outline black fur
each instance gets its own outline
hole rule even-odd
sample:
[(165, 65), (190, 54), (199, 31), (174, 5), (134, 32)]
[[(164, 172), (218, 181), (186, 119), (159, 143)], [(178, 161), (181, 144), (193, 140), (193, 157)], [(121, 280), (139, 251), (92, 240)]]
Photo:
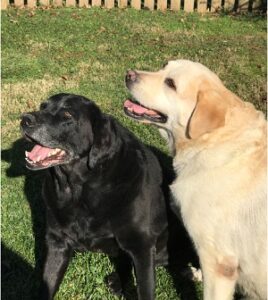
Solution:
[(168, 229), (166, 205), (162, 190), (162, 173), (158, 161), (152, 152), (135, 138), (133, 134), (123, 127), (112, 117), (102, 113), (93, 102), (81, 96), (66, 94), (59, 94), (50, 98), (46, 103), (41, 105), (40, 111), (25, 114), (22, 118), (21, 127), (25, 136), (33, 142), (47, 147), (64, 149), (68, 154), (64, 162), (47, 169), (43, 185), (43, 195), (46, 205), (46, 218), (47, 222), (46, 235), (47, 253), (43, 273), (43, 283), (39, 299), (52, 299), (58, 289), (74, 250), (79, 251), (101, 251), (108, 254), (116, 263), (116, 269), (121, 283), (118, 288), (113, 280), (109, 283), (118, 292), (123, 291), (131, 277), (132, 262), (135, 269), (138, 291), (138, 299), (143, 300), (154, 299), (155, 277), (155, 265), (160, 264), (166, 264), (168, 260), (167, 249)]

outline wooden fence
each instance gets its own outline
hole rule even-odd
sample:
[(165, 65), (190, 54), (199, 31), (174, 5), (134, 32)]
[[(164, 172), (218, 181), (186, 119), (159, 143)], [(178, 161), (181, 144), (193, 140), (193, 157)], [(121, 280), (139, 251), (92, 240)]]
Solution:
[(13, 6), (19, 8), (52, 7), (85, 7), (87, 8), (95, 6), (102, 7), (110, 9), (116, 7), (122, 8), (131, 7), (139, 10), (140, 9), (159, 10), (164, 11), (168, 9), (175, 11), (183, 10), (186, 12), (191, 12), (196, 11), (201, 13), (208, 12), (216, 12), (221, 10), (241, 12), (244, 11), (265, 11), (266, 7), (266, 0), (1, 0), (1, 9), (5, 9), (9, 6)]

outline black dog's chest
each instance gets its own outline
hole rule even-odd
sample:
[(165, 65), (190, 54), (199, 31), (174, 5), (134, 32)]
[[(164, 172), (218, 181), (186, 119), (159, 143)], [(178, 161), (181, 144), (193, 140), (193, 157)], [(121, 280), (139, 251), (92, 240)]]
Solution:
[(118, 251), (118, 246), (116, 241), (113, 235), (111, 234), (99, 235), (96, 232), (93, 236), (90, 232), (88, 235), (84, 232), (84, 236), (80, 236), (77, 232), (75, 232), (68, 230), (64, 230), (63, 228), (62, 232), (66, 241), (67, 241), (74, 250), (81, 251), (81, 252), (85, 251), (89, 251), (105, 253), (111, 255), (117, 255)]
[[(106, 194), (102, 194), (101, 198), (99, 193), (97, 194), (93, 189), (86, 188), (81, 185), (76, 186), (73, 188), (64, 182), (62, 189), (56, 185), (51, 184), (51, 177), (48, 177), (43, 190), (46, 201), (49, 208), (48, 221), (48, 225), (55, 233), (55, 229), (61, 236), (61, 238), (69, 244), (72, 249), (79, 251), (87, 251), (87, 250), (107, 253), (111, 255), (116, 255), (118, 248), (110, 223), (110, 213), (107, 212), (105, 203), (108, 197)], [(69, 205), (63, 205), (67, 198)], [(62, 202), (62, 207), (60, 206)]]
[(57, 222), (63, 239), (75, 250), (80, 251), (89, 251), (101, 252), (112, 255), (116, 255), (118, 248), (118, 246), (109, 224), (109, 221), (104, 219), (100, 217), (98, 218), (89, 216), (84, 212), (80, 214), (73, 215), (69, 222), (64, 224), (59, 221)]
[(57, 231), (57, 236), (60, 232), (60, 238), (68, 243), (73, 250), (80, 251), (88, 251), (101, 252), (112, 255), (116, 255), (118, 250), (118, 246), (111, 228), (109, 220), (105, 215), (92, 212), (90, 214), (90, 209), (83, 206), (79, 207), (71, 207), (67, 209), (57, 210), (48, 210), (48, 225), (53, 232)]

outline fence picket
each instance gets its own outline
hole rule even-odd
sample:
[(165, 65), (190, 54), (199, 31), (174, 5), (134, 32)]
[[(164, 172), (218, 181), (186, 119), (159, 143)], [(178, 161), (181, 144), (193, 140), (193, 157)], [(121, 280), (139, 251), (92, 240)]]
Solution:
[(128, 4), (128, 0), (119, 0), (118, 3), (118, 7), (121, 8), (126, 8)]
[(7, 9), (8, 3), (8, 1), (6, 0), (1, 0), (1, 10), (3, 10)]
[(165, 11), (167, 8), (167, 0), (157, 0), (157, 9), (163, 11)]
[(230, 11), (234, 10), (234, 8), (235, 0), (225, 0), (224, 7), (225, 10)]
[(27, 7), (30, 8), (34, 8), (36, 5), (36, 0), (27, 0)]
[[(49, 6), (50, 2), (49, 0), (41, 0), (39, 1), (40, 5), (45, 6)], [(34, 0), (35, 2), (37, 1), (35, 0)], [(31, 0), (27, 0), (29, 1)]]
[(62, 1), (63, 0), (53, 0), (52, 3), (53, 6), (55, 7), (59, 7), (63, 6)]
[(88, 0), (79, 0), (78, 6), (82, 8), (85, 7), (83, 8), (88, 8), (89, 6)]
[(238, 5), (238, 11), (248, 11), (249, 5), (249, 1), (247, 0), (239, 0)]
[(95, 6), (101, 6), (101, 0), (92, 0), (92, 7)]
[(106, 8), (110, 9), (114, 7), (114, 0), (105, 0), (105, 5), (104, 3), (105, 8)]
[(221, 8), (221, 0), (212, 0), (211, 5), (211, 12), (218, 12)]
[(72, 7), (76, 6), (76, 0), (66, 0), (66, 7)]
[(14, 0), (14, 5), (19, 8), (23, 7), (24, 5), (24, 0)]
[(171, 0), (170, 9), (174, 11), (179, 11), (181, 6), (181, 1), (179, 0)]
[(154, 10), (154, 0), (144, 0), (144, 7), (150, 9), (150, 10)]
[(207, 0), (198, 0), (197, 7), (197, 11), (202, 13), (207, 11)]
[(185, 0), (184, 3), (184, 11), (187, 12), (192, 12), (194, 9), (194, 0)]
[(141, 10), (141, 0), (132, 0), (131, 3), (131, 7), (132, 7), (139, 10), (140, 8)]
[(253, 0), (252, 7), (253, 10), (258, 10), (262, 8), (262, 0)]

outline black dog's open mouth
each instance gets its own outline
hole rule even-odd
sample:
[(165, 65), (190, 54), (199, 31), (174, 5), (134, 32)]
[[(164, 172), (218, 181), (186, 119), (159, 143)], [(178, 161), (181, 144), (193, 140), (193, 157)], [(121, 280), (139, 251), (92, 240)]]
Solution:
[(167, 116), (155, 110), (147, 108), (136, 101), (135, 101), (128, 99), (124, 102), (124, 110), (125, 114), (135, 119), (142, 120), (146, 119), (152, 122), (161, 123), (166, 123), (167, 121)]
[(47, 168), (61, 164), (62, 164), (66, 163), (67, 159), (67, 154), (65, 150), (57, 148), (52, 148), (46, 147), (38, 144), (34, 146), (34, 148), (29, 152), (25, 152), (26, 167), (30, 169), (38, 170)]

